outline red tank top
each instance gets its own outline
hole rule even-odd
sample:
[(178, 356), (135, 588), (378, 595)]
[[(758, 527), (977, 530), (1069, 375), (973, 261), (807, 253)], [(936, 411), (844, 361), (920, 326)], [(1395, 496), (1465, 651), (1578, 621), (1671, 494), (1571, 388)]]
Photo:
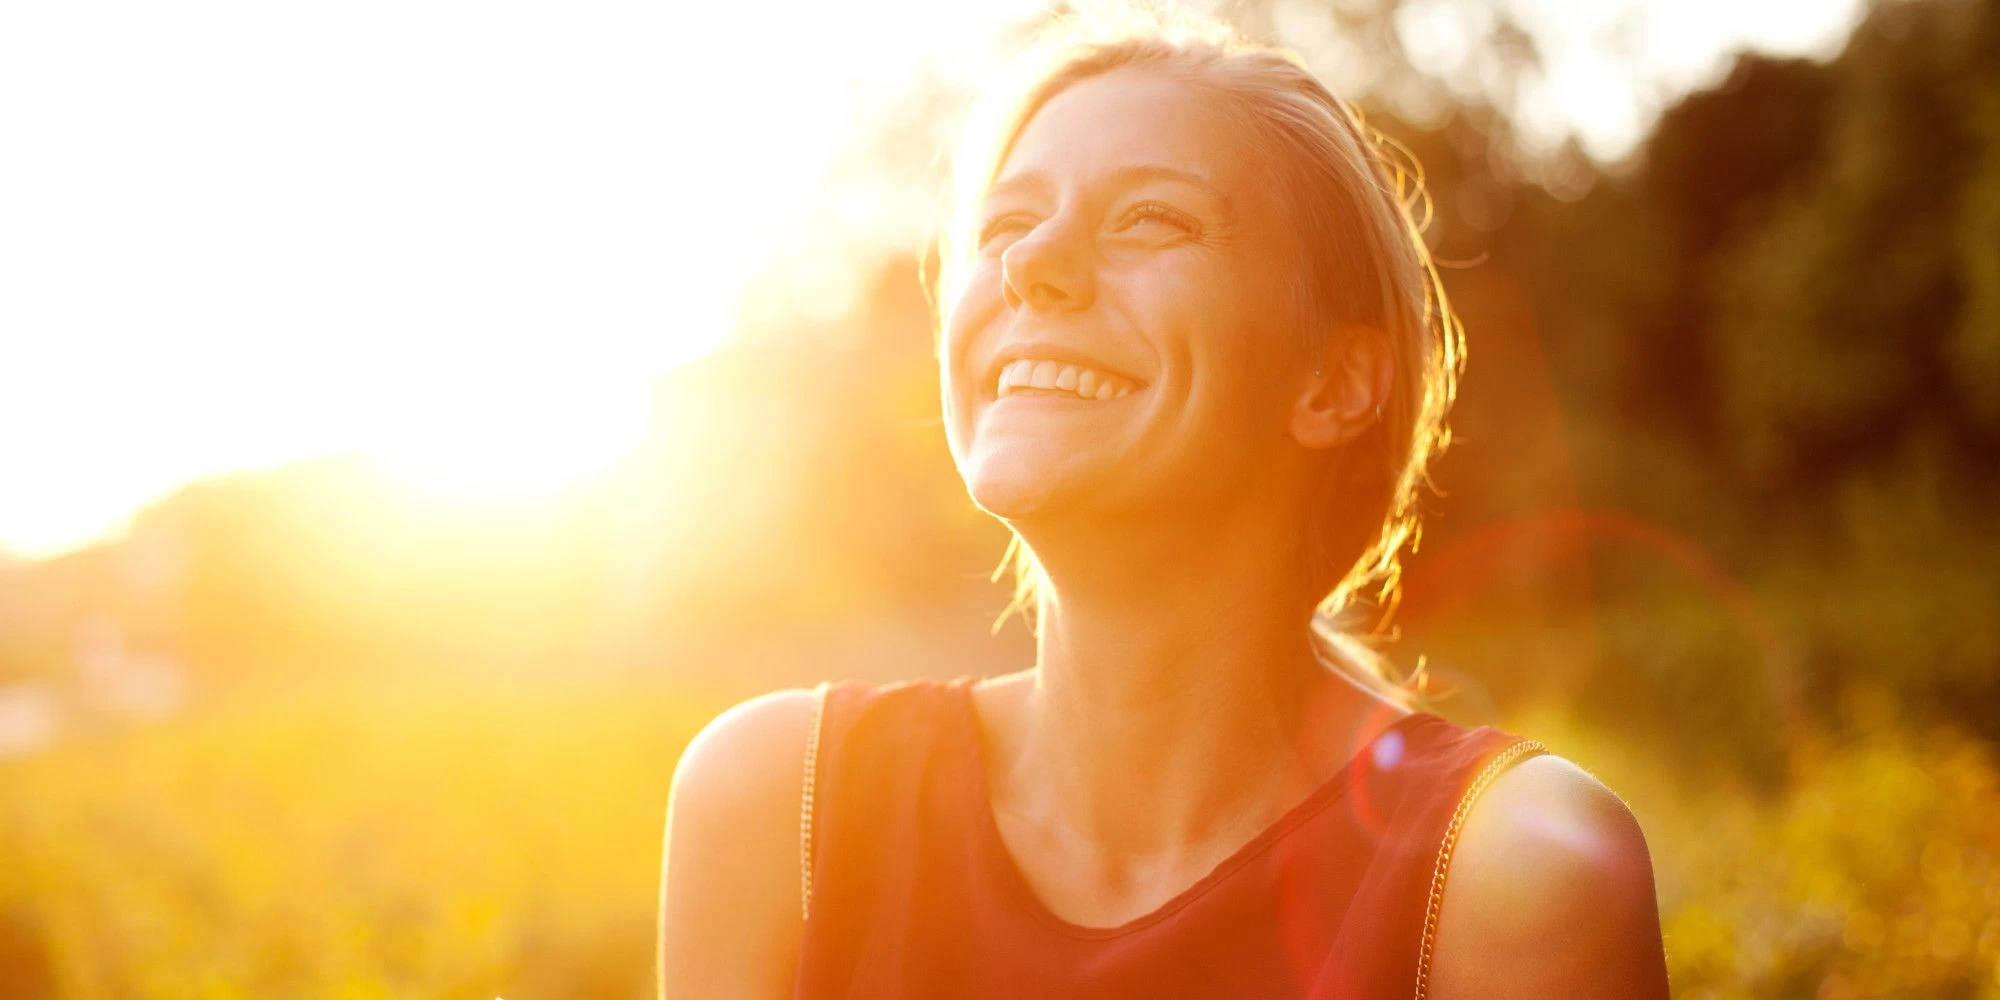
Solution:
[(1031, 893), (1001, 839), (991, 813), (969, 679), (879, 687), (851, 683), (822, 688), (803, 848), (810, 882), (795, 996), (802, 998), (1043, 997), (1420, 998), (1448, 845), (1473, 797), (1500, 768), (1542, 747), (1487, 727), (1467, 731), (1429, 712), (1406, 715), (1363, 746), (1346, 767), (1204, 877), (1152, 912), (1112, 929), (1078, 926), (1055, 916)]

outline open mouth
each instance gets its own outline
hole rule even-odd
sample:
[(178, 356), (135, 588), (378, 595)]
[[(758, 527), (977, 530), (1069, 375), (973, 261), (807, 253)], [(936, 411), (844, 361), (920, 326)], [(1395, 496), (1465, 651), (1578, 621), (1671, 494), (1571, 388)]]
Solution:
[(1000, 370), (995, 391), (996, 398), (1024, 395), (1038, 395), (1102, 401), (1124, 397), (1140, 387), (1138, 383), (1122, 376), (1071, 363), (1039, 358), (1021, 358), (1008, 363)]

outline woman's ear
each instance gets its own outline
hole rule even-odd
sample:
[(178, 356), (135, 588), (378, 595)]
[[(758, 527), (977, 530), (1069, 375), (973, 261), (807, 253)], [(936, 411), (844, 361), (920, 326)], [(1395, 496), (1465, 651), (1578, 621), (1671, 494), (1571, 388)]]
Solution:
[(1391, 389), (1395, 361), (1386, 335), (1373, 327), (1349, 326), (1338, 330), (1316, 357), (1320, 365), (1308, 377), (1293, 410), (1292, 429), (1295, 439), (1305, 448), (1324, 449), (1340, 446), (1356, 438), (1378, 420)]

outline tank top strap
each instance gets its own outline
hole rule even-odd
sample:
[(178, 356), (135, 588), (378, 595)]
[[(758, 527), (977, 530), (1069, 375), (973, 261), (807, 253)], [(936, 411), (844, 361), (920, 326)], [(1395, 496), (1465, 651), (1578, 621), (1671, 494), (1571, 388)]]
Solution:
[(1537, 740), (1519, 738), (1487, 728), (1482, 731), (1489, 735), (1479, 741), (1479, 768), (1463, 785), (1442, 835), (1432, 868), (1432, 879), (1426, 899), (1425, 915), (1419, 943), (1417, 979), (1413, 994), (1415, 1000), (1424, 1000), (1428, 995), (1428, 984), (1439, 914), (1450, 866), (1460, 833), (1471, 810), (1487, 787), (1507, 768), (1527, 757), (1547, 752), (1547, 748)]
[(1438, 916), (1460, 830), (1485, 789), (1510, 766), (1547, 748), (1491, 726), (1461, 727), (1432, 713), (1422, 713), (1417, 725), (1406, 728), (1408, 748), (1377, 742), (1371, 769), (1380, 787), (1356, 787), (1353, 796), (1353, 819), (1372, 843), (1373, 855), (1357, 886), (1346, 921), (1310, 995), (1316, 997), (1426, 997)]
[(815, 849), (814, 825), (818, 784), (818, 768), (826, 707), (831, 687), (831, 683), (823, 683), (814, 689), (812, 706), (809, 719), (802, 772), (799, 847), (801, 888), (800, 897), (802, 919), (810, 917)]
[[(976, 678), (966, 677), (951, 681), (921, 680), (882, 685), (857, 681), (829, 682), (817, 687), (808, 739), (801, 807), (801, 904), (808, 929), (821, 930), (838, 921), (843, 899), (856, 892), (874, 896), (885, 888), (870, 881), (879, 871), (862, 871), (855, 861), (880, 855), (886, 839), (906, 838), (914, 851), (922, 824), (883, 821), (933, 813), (941, 804), (935, 801), (939, 789), (964, 788), (962, 776), (937, 773), (964, 765), (969, 758), (961, 744), (968, 735), (954, 724), (956, 700)], [(848, 845), (859, 837), (868, 840), (866, 845)]]

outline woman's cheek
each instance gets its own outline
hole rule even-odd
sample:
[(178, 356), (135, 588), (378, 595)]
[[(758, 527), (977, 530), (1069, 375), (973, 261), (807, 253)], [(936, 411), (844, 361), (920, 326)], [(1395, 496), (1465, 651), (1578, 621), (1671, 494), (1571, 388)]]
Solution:
[(991, 326), (1002, 302), (997, 289), (989, 279), (982, 281), (982, 275), (973, 273), (946, 316), (944, 325), (942, 366), (948, 392), (948, 401), (956, 407), (969, 405), (977, 391), (977, 374), (973, 369), (972, 355), (981, 333)]
[(940, 371), (943, 379), (943, 406), (948, 447), (968, 488), (977, 491), (980, 465), (975, 456), (979, 448), (978, 420), (985, 401), (980, 359), (988, 357), (993, 349), (992, 338), (1000, 337), (1008, 312), (996, 269), (981, 266), (971, 270), (945, 317)]

